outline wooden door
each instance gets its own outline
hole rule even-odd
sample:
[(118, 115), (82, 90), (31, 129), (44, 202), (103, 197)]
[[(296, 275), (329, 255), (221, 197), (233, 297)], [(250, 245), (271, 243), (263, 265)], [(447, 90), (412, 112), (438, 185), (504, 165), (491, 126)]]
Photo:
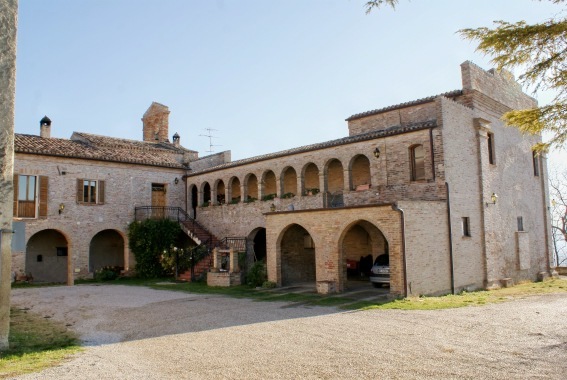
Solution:
[(158, 184), (152, 183), (152, 194), (151, 198), (152, 204), (152, 218), (165, 218), (166, 196), (166, 188), (165, 184)]

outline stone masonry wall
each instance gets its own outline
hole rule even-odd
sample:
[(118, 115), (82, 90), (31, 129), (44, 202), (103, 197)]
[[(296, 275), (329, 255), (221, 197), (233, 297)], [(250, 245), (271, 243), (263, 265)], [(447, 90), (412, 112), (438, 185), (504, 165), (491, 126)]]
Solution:
[[(151, 205), (151, 183), (165, 184), (167, 205), (184, 207), (185, 190), (182, 182), (175, 184), (174, 179), (183, 175), (182, 171), (178, 169), (151, 167), (129, 164), (121, 164), (95, 161), (60, 158), (25, 154), (16, 154), (15, 174), (40, 175), (49, 177), (48, 212), (48, 219), (20, 219), (26, 223), (25, 233), (27, 241), (36, 233), (45, 229), (54, 229), (59, 231), (67, 238), (69, 250), (69, 266), (70, 278), (88, 276), (89, 254), (89, 245), (92, 239), (98, 232), (109, 229), (117, 231), (123, 236), (125, 243), (125, 266), (133, 268), (134, 262), (128, 248), (127, 233), (128, 226), (134, 219), (134, 207)], [(79, 205), (76, 200), (76, 183), (78, 178), (82, 178), (105, 181), (105, 203), (100, 205)], [(25, 270), (25, 261), (24, 252), (13, 252), (14, 261), (13, 270)], [(59, 215), (59, 204), (65, 205), (64, 211)]]
[(421, 104), (384, 112), (348, 121), (349, 135), (355, 135), (372, 131), (385, 129), (392, 126), (407, 125), (422, 121), (435, 120), (436, 118), (436, 110), (434, 102), (429, 102)]
[[(483, 201), (480, 191), (482, 179), (479, 164), (479, 139), (478, 130), (474, 124), (474, 111), (450, 99), (440, 97), (442, 131), (445, 153), (445, 175), (449, 188), (449, 194), (451, 205), (451, 222), (454, 262), (455, 289), (459, 291), (463, 289), (471, 290), (483, 287), (485, 273), (483, 213)], [(463, 231), (463, 217), (470, 219), (470, 236), (464, 236)]]

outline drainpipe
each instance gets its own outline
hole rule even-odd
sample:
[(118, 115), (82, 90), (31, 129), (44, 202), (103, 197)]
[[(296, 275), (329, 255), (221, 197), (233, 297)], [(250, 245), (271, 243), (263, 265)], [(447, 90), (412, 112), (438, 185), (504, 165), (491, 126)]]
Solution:
[(406, 245), (405, 238), (405, 215), (403, 209), (399, 208), (395, 202), (391, 207), (395, 211), (400, 212), (401, 218), (401, 222), (402, 244), (402, 252), (403, 266), (404, 288), (404, 296), (406, 297), (408, 296), (407, 283), (408, 285), (407, 276), (407, 272), (406, 253), (405, 249)]
[(449, 183), (445, 182), (447, 197), (446, 204), (447, 202), (447, 214), (448, 222), (447, 222), (449, 238), (449, 243), (450, 265), (450, 271), (451, 289), (451, 293), (455, 295), (455, 287), (454, 268), (453, 245), (452, 233), (451, 218), (451, 211), (449, 189)]
[(430, 150), (431, 159), (432, 175), (434, 181), (436, 177), (435, 172), (435, 161), (434, 152), (433, 133), (433, 128), (430, 128), (429, 130)]

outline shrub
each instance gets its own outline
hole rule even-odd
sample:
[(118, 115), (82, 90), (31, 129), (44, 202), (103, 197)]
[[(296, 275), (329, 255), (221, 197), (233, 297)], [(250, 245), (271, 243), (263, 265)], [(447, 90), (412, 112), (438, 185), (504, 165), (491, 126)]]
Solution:
[(278, 285), (274, 282), (272, 281), (266, 281), (262, 284), (262, 288), (269, 289), (275, 288)]
[(97, 281), (110, 281), (114, 280), (118, 278), (122, 269), (121, 267), (115, 266), (106, 266), (104, 267), (99, 269), (95, 271), (94, 278)]
[(251, 267), (247, 274), (247, 283), (249, 286), (256, 287), (261, 286), (267, 279), (265, 263), (262, 259), (261, 261), (256, 261)]
[(136, 260), (136, 265), (135, 270), (138, 276), (144, 278), (154, 278), (162, 276), (165, 274), (161, 261), (163, 253), (168, 251), (175, 243), (182, 230), (178, 223), (165, 219), (149, 219), (142, 222), (131, 223), (128, 232), (130, 248), (134, 255)]

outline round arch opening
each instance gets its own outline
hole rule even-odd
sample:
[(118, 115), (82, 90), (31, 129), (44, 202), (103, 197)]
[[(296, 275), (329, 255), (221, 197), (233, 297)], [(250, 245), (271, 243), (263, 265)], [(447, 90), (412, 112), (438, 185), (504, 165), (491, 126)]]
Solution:
[(278, 243), (281, 256), (281, 271), (282, 285), (287, 286), (296, 284), (315, 283), (316, 279), (316, 252), (314, 243), (312, 237), (306, 229), (297, 224), (293, 224), (286, 229)]
[(125, 247), (124, 240), (121, 234), (114, 230), (109, 229), (98, 232), (91, 240), (89, 248), (89, 272), (93, 273), (102, 268), (108, 266), (124, 269), (125, 259), (124, 261)]
[(29, 239), (26, 248), (26, 273), (32, 276), (35, 282), (66, 283), (68, 279), (69, 257), (68, 246), (68, 242), (65, 236), (59, 231), (52, 229), (47, 229), (36, 233)]
[[(389, 244), (386, 238), (380, 229), (373, 224), (367, 221), (361, 220), (352, 224), (346, 229), (340, 242), (340, 246), (342, 269), (340, 275), (340, 279), (346, 289), (360, 286), (367, 287), (373, 286), (370, 280), (371, 268), (377, 261), (382, 265), (389, 265)], [(376, 284), (386, 286), (389, 284), (389, 275), (383, 282)]]

